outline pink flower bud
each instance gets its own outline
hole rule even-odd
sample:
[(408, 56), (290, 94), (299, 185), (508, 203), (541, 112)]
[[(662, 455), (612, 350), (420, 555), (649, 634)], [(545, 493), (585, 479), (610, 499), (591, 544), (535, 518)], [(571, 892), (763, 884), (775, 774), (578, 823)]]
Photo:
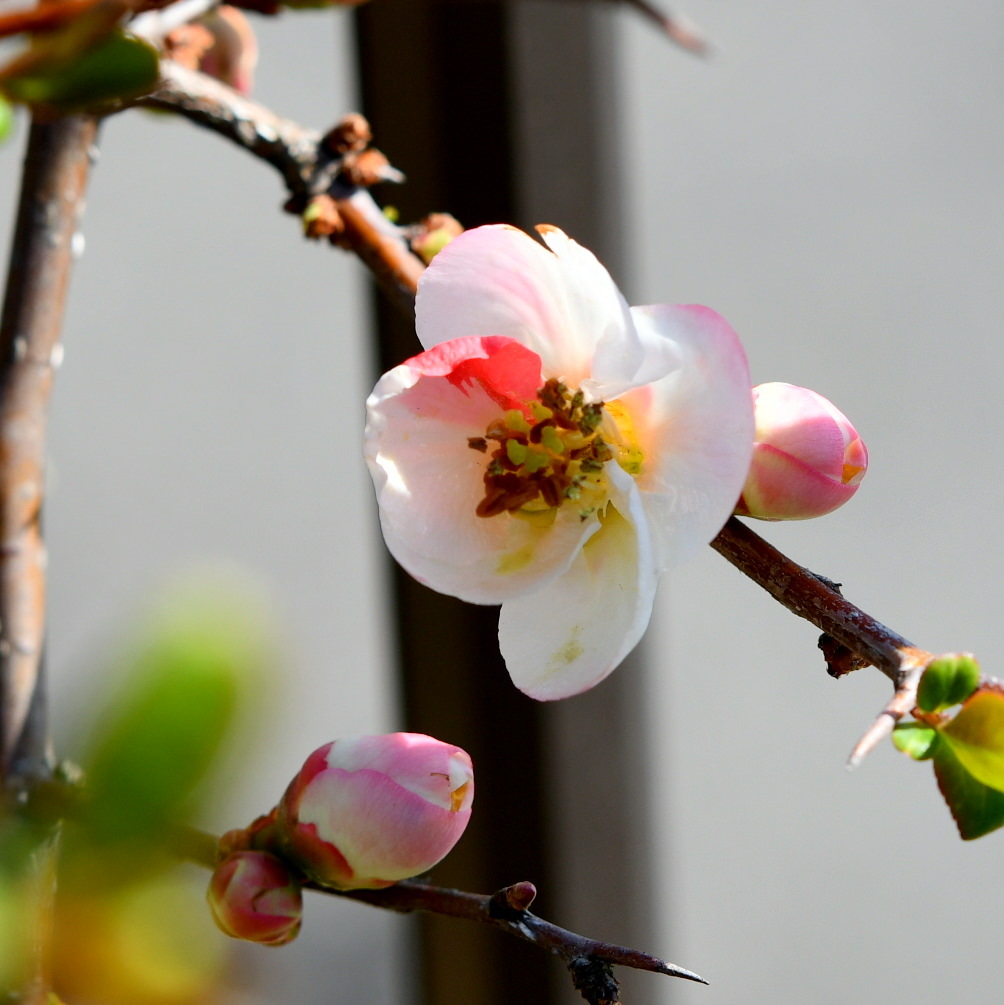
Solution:
[(220, 929), (230, 936), (269, 945), (282, 945), (293, 940), (300, 930), (302, 915), (302, 894), (300, 886), (287, 867), (279, 858), (267, 852), (250, 850), (232, 853), (216, 867), (211, 879), (207, 896), (213, 916)]
[(805, 519), (823, 515), (839, 507), (855, 493), (868, 465), (867, 450), (850, 421), (825, 398), (812, 390), (774, 381), (753, 388), (755, 411), (754, 451), (750, 471), (735, 513), (767, 520)]
[(343, 738), (314, 751), (291, 783), (279, 804), (275, 832), (284, 853), (309, 875), (323, 883), (343, 888), (380, 888), (424, 872), (441, 860), (461, 836), (470, 818), (474, 786), (471, 758), (462, 749), (421, 734), (398, 733)]

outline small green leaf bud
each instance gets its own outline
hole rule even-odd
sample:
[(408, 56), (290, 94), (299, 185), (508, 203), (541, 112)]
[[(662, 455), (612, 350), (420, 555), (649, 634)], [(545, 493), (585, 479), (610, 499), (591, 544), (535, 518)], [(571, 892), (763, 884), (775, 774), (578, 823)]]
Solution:
[(931, 661), (923, 674), (918, 688), (917, 705), (922, 711), (933, 713), (960, 703), (970, 695), (978, 685), (980, 677), (979, 665), (970, 654), (946, 654)]

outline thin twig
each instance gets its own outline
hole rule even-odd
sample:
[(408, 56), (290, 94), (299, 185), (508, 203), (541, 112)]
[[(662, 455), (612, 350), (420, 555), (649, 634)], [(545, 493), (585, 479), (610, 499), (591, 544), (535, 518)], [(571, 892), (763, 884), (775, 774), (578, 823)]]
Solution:
[(794, 613), (806, 619), (890, 678), (896, 689), (893, 696), (852, 751), (847, 766), (854, 767), (890, 733), (897, 722), (914, 707), (919, 678), (934, 655), (917, 647), (848, 601), (822, 578), (793, 562), (733, 516), (712, 543), (712, 547)]
[(794, 562), (733, 516), (710, 545), (792, 612), (812, 623), (876, 667), (898, 686), (907, 670), (919, 660), (925, 662), (932, 657), (848, 601), (819, 577)]
[(161, 59), (161, 80), (157, 89), (137, 100), (135, 104), (181, 115), (229, 140), (239, 147), (270, 164), (279, 171), (291, 195), (305, 197), (310, 194), (310, 182), (317, 166), (319, 133), (276, 115), (265, 107), (244, 97), (208, 75), (187, 69), (168, 59)]
[(35, 777), (46, 773), (49, 759), (44, 724), (44, 703), (39, 680), (45, 617), (45, 551), (39, 525), (43, 498), (47, 408), (54, 372), (61, 358), (60, 337), (75, 237), (78, 231), (96, 131), (95, 119), (74, 115), (50, 122), (33, 121), (30, 131), (0, 331), (0, 777), (9, 782), (12, 775)]
[(136, 104), (179, 114), (225, 138), (275, 167), (281, 175), (292, 199), (302, 202), (325, 191), (333, 196), (345, 227), (339, 242), (355, 251), (387, 294), (406, 314), (413, 312), (418, 279), (425, 266), (410, 250), (403, 236), (385, 218), (365, 189), (352, 189), (340, 183), (331, 168), (331, 155), (320, 146), (321, 134), (275, 114), (205, 74), (183, 68), (169, 60), (161, 60), (161, 80), (155, 92), (138, 100)]
[(531, 943), (562, 958), (567, 964), (576, 959), (591, 959), (705, 983), (699, 975), (650, 955), (633, 949), (584, 937), (553, 924), (525, 910), (506, 910), (498, 906), (504, 898), (505, 890), (490, 896), (455, 890), (413, 880), (405, 880), (383, 890), (334, 890), (311, 884), (307, 887), (401, 912), (422, 911), (484, 923)]
[(925, 653), (926, 659), (920, 660), (920, 651), (918, 651), (918, 661), (912, 665), (907, 665), (894, 694), (853, 748), (847, 762), (848, 769), (854, 769), (883, 741), (890, 735), (898, 722), (915, 708), (918, 685), (928, 662), (934, 657)]
[(697, 55), (708, 55), (710, 50), (709, 42), (695, 26), (685, 19), (665, 12), (646, 0), (623, 0), (626, 4), (635, 8), (644, 16), (661, 28), (670, 40), (685, 50)]
[[(303, 883), (305, 888), (362, 902), (378, 907), (403, 913), (427, 912), (488, 925), (534, 945), (561, 958), (571, 970), (578, 961), (597, 961), (604, 964), (624, 966), (707, 984), (698, 974), (641, 951), (581, 936), (534, 915), (524, 908), (531, 902), (536, 891), (531, 883), (519, 883), (490, 895), (477, 894), (438, 886), (415, 880), (404, 880), (384, 889), (339, 890), (309, 881)], [(217, 865), (219, 843), (216, 838), (194, 828), (178, 827), (172, 837), (172, 848), (178, 856), (210, 869)], [(73, 794), (67, 794), (67, 806), (74, 812)]]
[(198, 18), (219, 6), (222, 0), (177, 0), (165, 8), (146, 10), (132, 19), (128, 26), (129, 32), (159, 46), (172, 31)]

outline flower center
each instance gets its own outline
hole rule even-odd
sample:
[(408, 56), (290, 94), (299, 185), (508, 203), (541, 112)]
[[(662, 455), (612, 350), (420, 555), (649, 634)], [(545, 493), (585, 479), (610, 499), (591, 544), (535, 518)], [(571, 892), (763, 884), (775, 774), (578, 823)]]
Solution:
[[(617, 403), (586, 403), (582, 390), (572, 392), (558, 379), (549, 379), (525, 409), (511, 409), (488, 426), (484, 436), (468, 438), (469, 447), (487, 454), (490, 440), (498, 445), (492, 452), (484, 474), (485, 494), (475, 510), (478, 516), (489, 517), (508, 512), (527, 516), (552, 511), (569, 499), (579, 506), (580, 519), (585, 520), (606, 502), (606, 481), (603, 471), (606, 462), (616, 458), (624, 469), (635, 476), (641, 469), (641, 452), (636, 447), (610, 446), (601, 432), (612, 424), (615, 437), (620, 440), (626, 414)], [(605, 408), (612, 423), (603, 421)]]

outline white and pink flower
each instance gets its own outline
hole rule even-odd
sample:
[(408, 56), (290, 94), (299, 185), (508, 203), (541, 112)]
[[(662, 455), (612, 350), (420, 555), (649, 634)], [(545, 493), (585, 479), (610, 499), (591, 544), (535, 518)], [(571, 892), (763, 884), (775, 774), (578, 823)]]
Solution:
[(660, 573), (711, 540), (734, 509), (749, 468), (753, 439), (753, 414), (747, 360), (736, 334), (721, 316), (700, 305), (630, 307), (596, 257), (554, 227), (539, 227), (543, 244), (511, 226), (486, 226), (464, 233), (440, 252), (419, 281), (415, 326), (425, 351), (382, 376), (369, 399), (365, 454), (375, 483), (384, 537), (392, 554), (415, 578), (435, 589), (473, 603), (502, 604), (499, 631), (502, 654), (516, 686), (537, 699), (557, 699), (584, 691), (606, 677), (637, 644), (649, 622)]

